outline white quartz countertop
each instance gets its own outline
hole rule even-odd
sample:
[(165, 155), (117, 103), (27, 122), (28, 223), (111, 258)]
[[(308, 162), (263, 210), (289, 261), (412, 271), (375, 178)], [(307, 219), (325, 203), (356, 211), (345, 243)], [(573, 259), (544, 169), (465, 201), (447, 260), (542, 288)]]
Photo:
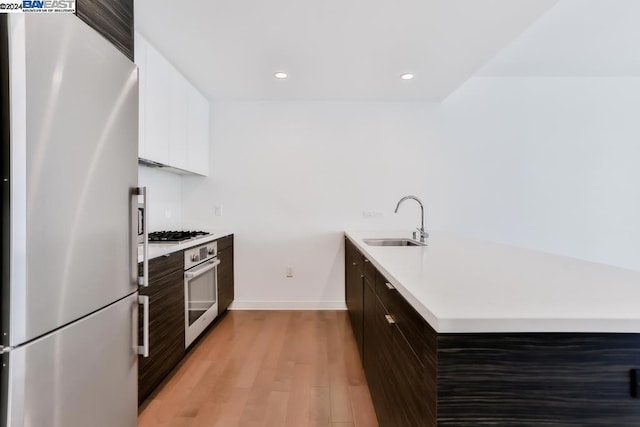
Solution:
[[(226, 231), (215, 231), (208, 235), (192, 239), (179, 242), (163, 243), (149, 243), (149, 259), (151, 259), (186, 249), (231, 235), (234, 232)], [(142, 245), (138, 245), (138, 262), (143, 262), (143, 250)]]
[(640, 272), (621, 268), (494, 243), (442, 232), (432, 232), (426, 247), (392, 247), (368, 246), (363, 238), (408, 237), (410, 233), (377, 232), (346, 232), (345, 234), (414, 307), (438, 333), (535, 332), (603, 332), (640, 333)]

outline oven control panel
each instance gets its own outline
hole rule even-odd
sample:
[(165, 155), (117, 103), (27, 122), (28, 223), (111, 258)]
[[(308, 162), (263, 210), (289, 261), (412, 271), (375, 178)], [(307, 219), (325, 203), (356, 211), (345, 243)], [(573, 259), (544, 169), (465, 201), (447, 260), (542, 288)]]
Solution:
[(217, 255), (217, 242), (211, 242), (206, 244), (191, 248), (184, 251), (184, 255), (185, 263), (184, 269), (187, 270), (201, 263), (216, 257)]

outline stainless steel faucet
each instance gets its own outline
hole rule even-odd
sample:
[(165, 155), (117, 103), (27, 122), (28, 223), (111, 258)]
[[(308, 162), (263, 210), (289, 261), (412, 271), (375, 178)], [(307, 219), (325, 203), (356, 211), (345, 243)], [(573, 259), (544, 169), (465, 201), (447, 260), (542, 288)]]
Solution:
[(417, 228), (417, 232), (413, 231), (413, 238), (417, 241), (417, 233), (419, 233), (419, 241), (425, 243), (427, 238), (429, 237), (429, 234), (425, 231), (424, 226), (424, 209), (423, 205), (421, 201), (418, 197), (411, 195), (407, 195), (409, 196), (402, 197), (397, 204), (394, 212), (397, 213), (400, 206), (405, 200), (412, 199), (416, 201), (420, 205), (421, 213), (421, 227)]

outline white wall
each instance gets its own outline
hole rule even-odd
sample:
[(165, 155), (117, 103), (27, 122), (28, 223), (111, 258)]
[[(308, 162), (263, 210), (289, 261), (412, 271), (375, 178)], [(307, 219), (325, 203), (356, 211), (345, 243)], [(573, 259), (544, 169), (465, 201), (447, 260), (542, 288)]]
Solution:
[[(239, 103), (212, 104), (211, 176), (207, 178), (183, 177), (184, 223), (189, 228), (230, 228), (236, 232), (236, 301), (249, 305), (253, 302), (272, 302), (281, 307), (335, 307), (344, 305), (344, 265), (342, 245), (343, 230), (349, 228), (376, 229), (382, 227), (405, 228), (408, 232), (420, 223), (418, 206), (404, 206), (399, 217), (392, 217), (396, 202), (404, 195), (413, 193), (423, 198), (429, 207), (443, 189), (435, 180), (425, 180), (425, 171), (435, 178), (443, 164), (439, 159), (439, 137), (432, 134), (437, 130), (428, 119), (433, 115), (429, 105), (408, 103), (291, 102)], [(384, 213), (383, 218), (363, 219), (363, 211)], [(294, 267), (294, 278), (285, 278), (286, 265)], [(213, 217), (215, 205), (223, 206), (223, 216)]]
[(173, 230), (182, 228), (182, 181), (180, 176), (172, 173), (153, 168), (142, 166), (138, 166), (138, 176), (139, 186), (146, 186), (149, 190), (149, 231)]
[[(183, 177), (183, 221), (185, 228), (230, 228), (236, 232), (236, 299), (238, 306), (309, 307), (333, 307), (341, 305), (344, 298), (342, 236), (343, 229), (411, 229), (418, 224), (418, 207), (405, 205), (398, 216), (391, 214), (399, 197), (413, 193), (424, 199), (427, 210), (426, 228), (450, 230), (510, 244), (640, 269), (640, 125), (636, 115), (640, 108), (640, 79), (534, 78), (473, 78), (442, 104), (406, 103), (294, 102), (234, 102), (213, 104), (211, 131), (211, 177)], [(383, 218), (363, 219), (362, 211), (383, 213)], [(286, 265), (294, 266), (294, 278), (285, 278)], [(214, 216), (214, 206), (223, 206), (223, 216)]]
[(463, 233), (531, 248), (640, 270), (640, 104), (640, 78), (473, 78), (446, 101), (442, 107), (450, 163), (446, 183), (449, 194), (446, 203), (452, 215), (444, 226)]

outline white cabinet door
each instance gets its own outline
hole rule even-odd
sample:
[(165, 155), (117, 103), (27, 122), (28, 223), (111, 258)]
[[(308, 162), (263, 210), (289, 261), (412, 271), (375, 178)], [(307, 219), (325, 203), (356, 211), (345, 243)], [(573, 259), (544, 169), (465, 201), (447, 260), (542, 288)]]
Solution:
[(189, 170), (201, 175), (208, 175), (209, 171), (209, 104), (206, 98), (194, 88), (190, 88), (188, 100), (187, 149)]
[(183, 77), (173, 66), (169, 66), (169, 124), (169, 165), (184, 170), (189, 170), (187, 150), (187, 128), (188, 94), (190, 87), (189, 83)]
[(144, 116), (145, 159), (164, 164), (169, 164), (169, 92), (168, 88), (169, 78), (169, 64), (152, 46), (147, 44), (144, 66), (145, 87)]

